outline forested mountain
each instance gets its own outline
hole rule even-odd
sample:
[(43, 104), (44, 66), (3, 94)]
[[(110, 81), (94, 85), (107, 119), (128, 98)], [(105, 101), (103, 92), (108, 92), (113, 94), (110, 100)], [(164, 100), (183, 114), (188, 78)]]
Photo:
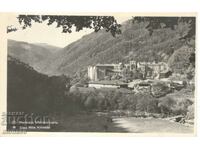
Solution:
[(8, 56), (7, 83), (7, 101), (8, 111), (11, 112), (23, 112), (21, 111), (28, 112), (38, 112), (36, 113), (45, 112), (51, 112), (55, 107), (61, 103), (62, 105), (62, 100), (64, 99), (65, 93), (67, 90), (66, 85), (70, 83), (68, 78), (64, 76), (55, 76), (49, 77), (46, 75), (41, 74), (34, 70), (33, 68), (26, 64), (10, 56)]
[[(176, 54), (180, 54), (175, 51), (186, 53), (187, 57), (184, 61), (187, 59), (191, 52), (191, 50), (181, 50), (183, 47), (187, 49), (186, 43), (178, 39), (185, 34), (188, 30), (188, 23), (180, 23), (176, 26), (174, 30), (168, 28), (164, 28), (155, 30), (151, 36), (145, 27), (148, 24), (144, 22), (138, 23), (132, 23), (132, 19), (122, 24), (122, 34), (118, 35), (114, 37), (108, 32), (102, 30), (96, 33), (95, 32), (85, 36), (51, 55), (47, 55), (46, 49), (44, 49), (43, 55), (41, 55), (39, 62), (30, 64), (32, 66), (36, 67), (40, 72), (51, 75), (55, 75), (66, 74), (73, 75), (78, 72), (86, 71), (88, 65), (93, 65), (99, 63), (109, 63), (128, 62), (129, 60), (150, 61), (163, 61), (168, 62), (170, 59), (170, 64), (171, 66), (178, 61), (182, 61), (182, 59), (177, 59)], [(26, 60), (27, 57), (24, 58), (23, 49), (18, 54), (23, 56), (17, 58)], [(36, 62), (38, 57), (33, 57), (31, 62)], [(31, 57), (31, 54), (35, 56), (35, 53), (31, 52), (29, 56)], [(13, 49), (12, 44), (7, 48)], [(180, 55), (185, 57), (185, 54)], [(174, 58), (169, 59), (171, 56)], [(180, 64), (185, 65), (185, 64), (179, 63)], [(194, 46), (192, 49), (194, 50)], [(177, 66), (180, 68), (181, 66)], [(188, 66), (186, 65), (186, 69)]]
[(39, 64), (49, 58), (49, 56), (50, 56), (56, 52), (57, 52), (61, 49), (60, 48), (43, 43), (33, 43), (33, 44), (25, 42), (18, 41), (12, 40), (8, 40), (8, 54), (13, 57), (16, 58), (25, 63), (28, 64), (34, 68), (35, 70), (40, 71), (40, 70), (41, 65)]
[(188, 24), (179, 24), (174, 30), (166, 28), (157, 30), (150, 36), (148, 31), (145, 29), (146, 23), (136, 23), (134, 24), (130, 21), (126, 21), (122, 26), (122, 34), (116, 37), (114, 37), (109, 33), (103, 30), (96, 33), (92, 33), (83, 37), (79, 40), (67, 46), (60, 51), (56, 53), (49, 59), (45, 61), (43, 71), (48, 74), (63, 74), (70, 73), (72, 76), (76, 71), (86, 70), (86, 66), (95, 64), (100, 63), (107, 63), (128, 62), (129, 60), (150, 61), (163, 61), (167, 62), (174, 52), (184, 46), (185, 46), (185, 43), (178, 39), (187, 32), (188, 28)]

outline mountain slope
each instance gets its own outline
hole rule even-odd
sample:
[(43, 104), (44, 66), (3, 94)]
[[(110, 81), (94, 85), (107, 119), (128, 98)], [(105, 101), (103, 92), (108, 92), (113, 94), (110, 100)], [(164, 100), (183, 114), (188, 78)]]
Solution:
[(25, 42), (10, 40), (8, 40), (8, 55), (12, 56), (12, 57), (16, 58), (25, 63), (28, 64), (38, 71), (42, 71), (40, 70), (41, 64), (41, 62), (45, 61), (49, 57), (56, 52), (57, 52), (61, 49), (60, 48), (46, 44), (42, 43), (34, 44), (32, 44)]
[(163, 61), (167, 62), (170, 57), (174, 52), (176, 50), (184, 46), (183, 42), (179, 40), (179, 37), (187, 32), (188, 28), (188, 24), (179, 24), (174, 30), (168, 29), (160, 29), (155, 31), (151, 37), (146, 29), (145, 30), (146, 23), (137, 23), (133, 24), (131, 21), (126, 21), (122, 26), (122, 34), (116, 37), (114, 37), (109, 33), (103, 30), (96, 33), (92, 33), (83, 37), (79, 40), (67, 46), (53, 55), (53, 56), (43, 62), (42, 67), (43, 65), (42, 72), (49, 74), (66, 74), (73, 75), (77, 72), (85, 70), (86, 71), (88, 65), (91, 65), (99, 63), (109, 63), (126, 62), (130, 60), (136, 59), (140, 61)]
[[(65, 92), (69, 89), (66, 88), (66, 84), (69, 84), (69, 79), (63, 76), (54, 77), (56, 76), (49, 77), (38, 72), (28, 65), (8, 55), (8, 67), (7, 75), (8, 73), (7, 79), (8, 77), (7, 84), (7, 107), (9, 112), (27, 112), (36, 113), (45, 112), (43, 113), (52, 112), (54, 108), (55, 110), (55, 106), (59, 105), (59, 102), (63, 100), (63, 101), (66, 100), (64, 96)], [(57, 109), (61, 109), (60, 105)]]

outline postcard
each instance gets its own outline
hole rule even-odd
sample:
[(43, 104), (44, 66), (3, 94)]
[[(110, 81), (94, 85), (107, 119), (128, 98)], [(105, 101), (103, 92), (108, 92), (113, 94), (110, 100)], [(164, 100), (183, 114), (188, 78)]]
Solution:
[(1, 40), (0, 53), (0, 104), (1, 115), (0, 136), (32, 136), (36, 135), (53, 136), (81, 134), (88, 134), (104, 136), (109, 135), (136, 136), (196, 136), (196, 110), (195, 77), (196, 19), (196, 13), (78, 13), (51, 13), (0, 13), (1, 24), (0, 29)]

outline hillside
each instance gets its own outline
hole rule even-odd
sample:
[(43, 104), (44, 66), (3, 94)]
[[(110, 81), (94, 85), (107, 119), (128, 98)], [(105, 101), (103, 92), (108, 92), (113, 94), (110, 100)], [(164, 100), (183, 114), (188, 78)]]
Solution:
[(72, 75), (78, 71), (86, 71), (86, 66), (91, 65), (98, 63), (109, 63), (126, 62), (130, 60), (135, 59), (142, 61), (163, 61), (167, 62), (170, 57), (177, 50), (184, 46), (183, 42), (179, 40), (179, 37), (187, 32), (188, 28), (188, 24), (179, 24), (174, 30), (168, 29), (160, 29), (155, 31), (151, 37), (146, 29), (145, 30), (146, 23), (136, 23), (134, 24), (130, 21), (126, 21), (122, 26), (122, 34), (116, 37), (114, 37), (109, 33), (103, 30), (96, 33), (92, 33), (83, 37), (79, 40), (67, 46), (61, 50), (56, 53), (42, 64), (43, 67), (42, 72), (49, 74), (68, 74)]
[[(132, 23), (131, 19), (122, 24), (122, 34), (117, 36), (118, 37), (113, 37), (110, 33), (103, 30), (89, 34), (84, 36), (80, 39), (59, 50), (55, 47), (41, 43), (39, 44), (31, 44), (23, 42), (19, 42), (8, 40), (8, 51), (9, 55), (19, 59), (23, 62), (27, 63), (39, 72), (50, 75), (59, 75), (64, 74), (73, 75), (81, 72), (85, 73), (88, 65), (93, 65), (99, 63), (109, 63), (128, 62), (129, 60), (150, 61), (162, 61), (169, 62), (171, 67), (178, 61), (187, 69), (188, 66), (183, 63), (181, 59), (177, 59), (176, 55), (180, 53), (175, 51), (184, 52), (181, 56), (185, 56), (185, 53), (190, 53), (190, 51), (180, 49), (185, 48), (185, 43), (178, 39), (188, 31), (188, 24), (180, 23), (174, 30), (167, 28), (155, 30), (151, 36), (150, 36), (148, 31), (145, 28), (147, 23)], [(185, 61), (190, 54), (186, 54), (187, 58), (183, 59)], [(174, 57), (170, 59), (171, 55)], [(180, 64), (178, 67), (181, 68)]]
[(8, 111), (13, 112), (37, 112), (37, 113), (41, 112), (45, 112), (52, 111), (57, 104), (64, 99), (64, 94), (67, 90), (65, 85), (69, 83), (69, 79), (64, 76), (60, 76), (56, 77), (55, 76), (49, 77), (46, 75), (41, 74), (34, 70), (33, 68), (26, 64), (10, 56), (8, 56), (7, 85), (7, 101)]
[(33, 44), (25, 42), (10, 40), (8, 40), (8, 54), (13, 57), (16, 58), (25, 63), (28, 64), (34, 68), (35, 70), (40, 71), (41, 63), (49, 57), (56, 52), (57, 52), (61, 49), (60, 48), (43, 43), (35, 43)]

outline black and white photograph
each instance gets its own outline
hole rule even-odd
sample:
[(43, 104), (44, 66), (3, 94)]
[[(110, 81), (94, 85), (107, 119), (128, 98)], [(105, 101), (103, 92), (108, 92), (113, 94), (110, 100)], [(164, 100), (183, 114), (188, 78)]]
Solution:
[(15, 132), (21, 134), (44, 132), (51, 134), (56, 132), (63, 133), (118, 133), (140, 135), (156, 135), (160, 136), (177, 135), (194, 135), (196, 132), (195, 128), (196, 120), (195, 77), (196, 22), (196, 14), (187, 15), (183, 14), (163, 15), (156, 14), (136, 15), (129, 13), (107, 13), (106, 15), (90, 14), (33, 14), (28, 13), (12, 14), (7, 13), (6, 35), (7, 49), (7, 88), (6, 111), (2, 112), (2, 125), (4, 128), (4, 132)]

